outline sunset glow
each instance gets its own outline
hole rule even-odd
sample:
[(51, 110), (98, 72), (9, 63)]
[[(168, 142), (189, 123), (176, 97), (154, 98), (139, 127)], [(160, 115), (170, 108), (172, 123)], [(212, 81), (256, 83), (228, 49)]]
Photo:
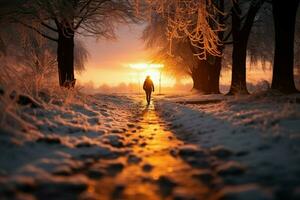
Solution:
[(4, 199), (69, 200), (158, 200), (199, 199), (212, 200), (237, 199), (300, 200), (300, 0), (279, 1), (249, 0), (217, 1), (211, 0), (6, 0), (0, 0), (0, 114), (0, 200)]
[[(164, 66), (163, 64), (147, 63), (136, 63), (134, 64), (129, 64), (129, 67), (135, 71), (138, 77), (138, 79), (144, 78), (148, 76), (150, 76), (152, 80), (156, 83), (158, 83), (161, 78), (161, 71)], [(133, 73), (134, 75), (134, 72)]]
[(147, 76), (150, 76), (157, 88), (161, 79), (161, 87), (172, 87), (175, 83), (175, 79), (171, 76), (167, 74), (163, 71), (164, 65), (159, 63), (135, 62), (137, 63), (124, 64), (120, 64), (120, 67), (116, 70), (110, 68), (98, 67), (99, 68), (90, 66), (83, 72), (77, 75), (77, 77), (82, 84), (91, 83), (96, 87), (106, 84), (110, 86), (116, 86), (122, 83), (129, 84), (137, 84), (141, 86), (142, 83)]
[(164, 65), (163, 64), (147, 63), (137, 63), (133, 64), (129, 64), (129, 68), (130, 67), (134, 69), (142, 70), (149, 69), (159, 69), (164, 67)]

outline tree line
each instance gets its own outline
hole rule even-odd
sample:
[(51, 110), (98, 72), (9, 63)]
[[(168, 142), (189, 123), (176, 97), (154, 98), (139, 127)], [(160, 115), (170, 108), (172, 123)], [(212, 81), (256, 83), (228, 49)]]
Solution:
[[(247, 57), (252, 56), (263, 61), (272, 61), (273, 73), (271, 88), (284, 93), (293, 93), (297, 92), (294, 80), (294, 50), (296, 17), (299, 4), (299, 0), (290, 0), (286, 2), (279, 0), (173, 0), (167, 1), (155, 0), (2, 0), (0, 10), (0, 23), (2, 27), (20, 27), (30, 30), (30, 35), (38, 35), (46, 40), (47, 46), (55, 57), (60, 87), (73, 87), (75, 83), (74, 68), (76, 59), (83, 61), (86, 56), (76, 56), (76, 39), (78, 35), (90, 36), (109, 39), (115, 38), (115, 29), (121, 24), (138, 23), (146, 21), (148, 25), (142, 35), (148, 47), (157, 49), (156, 59), (162, 60), (169, 65), (178, 73), (188, 74), (193, 79), (194, 89), (207, 94), (220, 93), (219, 86), (221, 70), (227, 59), (231, 64), (232, 76), (230, 89), (228, 94), (248, 94), (246, 82), (246, 73)], [(0, 33), (0, 50), (4, 53), (9, 43), (2, 29)], [(249, 39), (251, 35), (258, 40), (249, 47)], [(269, 30), (274, 31), (274, 39), (270, 40), (270, 34)], [(270, 28), (271, 20), (275, 26)], [(19, 31), (20, 35), (26, 33)]]
[[(53, 50), (54, 45), (56, 49), (55, 51), (56, 57), (57, 69), (59, 80), (59, 85), (63, 87), (74, 87), (76, 80), (74, 74), (74, 61), (79, 60), (84, 61), (86, 54), (83, 48), (77, 48), (85, 53), (76, 55), (76, 38), (81, 35), (86, 36), (91, 36), (97, 38), (112, 39), (116, 38), (115, 32), (115, 28), (121, 24), (138, 23), (139, 19), (135, 8), (134, 1), (126, 0), (5, 0), (1, 2), (0, 14), (1, 12), (0, 21), (5, 30), (10, 29), (6, 27), (14, 27), (15, 30), (9, 32), (14, 32), (21, 29), (26, 28), (27, 32), (22, 32), (21, 36), (30, 34), (34, 37), (39, 38), (41, 37), (45, 39), (49, 49)], [(7, 37), (3, 37), (3, 30), (0, 36), (0, 45), (5, 54), (5, 47), (10, 45)]]
[[(144, 32), (143, 37), (149, 47), (158, 49), (154, 59), (165, 61), (166, 65), (170, 65), (176, 72), (188, 74), (193, 79), (194, 89), (207, 94), (220, 93), (219, 88), (219, 83), (220, 73), (224, 59), (230, 60), (231, 64), (232, 76), (230, 89), (228, 95), (241, 94), (248, 94), (246, 79), (246, 63), (247, 57), (255, 56), (263, 62), (269, 61), (273, 63), (273, 76), (271, 85), (271, 89), (277, 90), (284, 93), (293, 93), (298, 92), (295, 85), (294, 78), (294, 42), (297, 10), (299, 5), (299, 0), (293, 0), (286, 2), (279, 0), (236, 0), (182, 1), (178, 0), (164, 1), (152, 0), (154, 12), (151, 17), (152, 20)], [(257, 36), (250, 50), (248, 47), (249, 38), (252, 35)], [(275, 37), (271, 42), (272, 34), (271, 29), (274, 33)], [(273, 21), (274, 26), (270, 27)], [(267, 45), (265, 41), (270, 41)]]

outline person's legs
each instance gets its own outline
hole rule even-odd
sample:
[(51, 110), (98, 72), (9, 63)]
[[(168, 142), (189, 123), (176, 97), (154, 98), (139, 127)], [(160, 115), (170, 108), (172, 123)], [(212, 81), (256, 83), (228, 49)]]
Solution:
[(151, 91), (148, 91), (147, 97), (147, 101), (149, 105), (151, 101)]
[(147, 95), (146, 99), (147, 97), (147, 104), (149, 104), (149, 93), (148, 90), (146, 95)]
[(147, 103), (150, 104), (151, 96), (151, 92), (149, 91), (147, 91), (146, 94)]
[(146, 100), (148, 103), (148, 93), (149, 92), (145, 91), (146, 96)]

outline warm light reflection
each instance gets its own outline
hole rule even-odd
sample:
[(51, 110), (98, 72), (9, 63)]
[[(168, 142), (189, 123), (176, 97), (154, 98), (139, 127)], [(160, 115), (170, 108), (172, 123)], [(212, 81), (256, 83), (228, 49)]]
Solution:
[[(116, 185), (125, 185), (119, 198), (112, 198), (115, 199), (152, 199), (156, 200), (161, 199), (170, 199), (168, 198), (163, 198), (160, 192), (165, 190), (161, 185), (163, 184), (166, 177), (176, 183), (181, 183), (180, 188), (187, 194), (193, 194), (196, 196), (204, 196), (208, 191), (208, 187), (204, 186), (200, 181), (192, 177), (197, 173), (199, 173), (198, 169), (193, 169), (185, 162), (177, 156), (172, 156), (170, 152), (172, 150), (176, 151), (177, 148), (183, 144), (183, 142), (177, 139), (172, 132), (168, 131), (157, 114), (154, 106), (152, 103), (150, 106), (145, 108), (139, 117), (141, 117), (136, 127), (140, 126), (142, 128), (137, 130), (133, 135), (128, 129), (128, 137), (126, 137), (126, 143), (134, 144), (132, 147), (131, 155), (135, 155), (139, 158), (144, 158), (137, 164), (129, 163), (126, 157), (121, 157), (119, 161), (124, 161), (121, 163), (126, 163), (124, 169), (115, 176), (105, 176), (97, 181), (95, 187), (96, 195), (99, 195), (100, 199), (111, 199), (112, 194), (115, 192)], [(142, 167), (146, 165), (151, 167), (149, 169)], [(132, 141), (138, 142), (135, 145)]]

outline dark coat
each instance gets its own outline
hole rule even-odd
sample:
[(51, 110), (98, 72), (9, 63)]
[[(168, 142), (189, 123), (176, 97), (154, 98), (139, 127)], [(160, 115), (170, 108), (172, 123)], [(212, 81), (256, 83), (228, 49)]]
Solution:
[(146, 78), (143, 85), (143, 89), (147, 92), (149, 92), (153, 91), (154, 93), (154, 85), (151, 79), (150, 78)]

